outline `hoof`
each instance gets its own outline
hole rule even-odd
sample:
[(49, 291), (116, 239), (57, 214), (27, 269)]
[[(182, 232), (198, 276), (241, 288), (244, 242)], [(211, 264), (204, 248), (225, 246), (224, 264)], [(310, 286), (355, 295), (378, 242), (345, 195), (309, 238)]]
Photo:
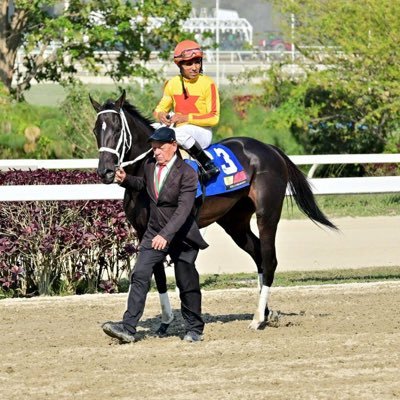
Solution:
[(253, 321), (249, 324), (248, 328), (252, 330), (258, 330), (261, 326), (263, 322), (255, 320), (251, 320)]
[(169, 328), (169, 322), (168, 324), (164, 323), (161, 323), (159, 327), (156, 331), (155, 334), (161, 337), (166, 336), (168, 328)]
[(271, 311), (273, 310), (269, 311), (268, 318), (267, 317), (268, 322), (274, 323), (278, 323), (279, 321), (280, 316), (279, 311)]

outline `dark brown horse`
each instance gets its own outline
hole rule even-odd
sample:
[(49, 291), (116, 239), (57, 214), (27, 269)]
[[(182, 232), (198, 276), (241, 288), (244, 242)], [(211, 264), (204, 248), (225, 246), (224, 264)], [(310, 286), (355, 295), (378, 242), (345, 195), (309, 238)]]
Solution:
[[(313, 221), (330, 228), (336, 229), (335, 225), (328, 220), (318, 207), (308, 182), (304, 175), (288, 157), (278, 148), (247, 137), (236, 137), (223, 140), (222, 144), (231, 149), (241, 163), (250, 179), (250, 186), (227, 194), (207, 197), (200, 210), (199, 219), (199, 227), (206, 227), (216, 221), (234, 241), (241, 248), (251, 256), (255, 263), (259, 274), (260, 290), (259, 302), (250, 327), (257, 330), (268, 315), (268, 293), (273, 282), (277, 263), (275, 244), (277, 226), (280, 219), (282, 207), (288, 185), (292, 195), (300, 209)], [(105, 184), (113, 184), (116, 168), (122, 165), (128, 174), (143, 176), (143, 160), (152, 156), (148, 139), (153, 130), (149, 120), (144, 117), (131, 105), (125, 101), (125, 91), (117, 101), (107, 101), (103, 106), (91, 98), (91, 102), (98, 114), (94, 129), (100, 154), (97, 173)], [(146, 227), (148, 208), (148, 201), (145, 193), (133, 193), (127, 190), (124, 197), (124, 208), (128, 219), (136, 230), (140, 240)], [(159, 293), (166, 293), (166, 281), (164, 268), (161, 264), (153, 271)], [(251, 232), (250, 222), (255, 213), (259, 234), (259, 238)], [(167, 318), (163, 315), (163, 321), (168, 324)]]

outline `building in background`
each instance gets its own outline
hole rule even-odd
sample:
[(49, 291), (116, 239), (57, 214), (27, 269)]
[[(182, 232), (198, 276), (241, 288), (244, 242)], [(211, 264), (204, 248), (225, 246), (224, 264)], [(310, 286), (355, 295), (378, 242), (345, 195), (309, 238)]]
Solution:
[(251, 48), (253, 41), (253, 27), (247, 19), (240, 17), (237, 11), (225, 9), (219, 9), (217, 14), (215, 9), (201, 8), (198, 12), (194, 7), (190, 16), (183, 24), (183, 30), (194, 34), (197, 41), (205, 48), (212, 49), (215, 44), (217, 26), (219, 30), (219, 49), (231, 51), (234, 50), (243, 50)]

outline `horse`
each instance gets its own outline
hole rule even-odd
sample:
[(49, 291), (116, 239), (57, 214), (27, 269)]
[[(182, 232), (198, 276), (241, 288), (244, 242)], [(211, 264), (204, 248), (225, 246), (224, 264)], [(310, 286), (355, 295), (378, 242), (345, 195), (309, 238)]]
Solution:
[[(198, 214), (198, 224), (201, 229), (213, 223), (219, 224), (238, 246), (250, 255), (256, 265), (258, 276), (259, 300), (249, 328), (256, 330), (265, 325), (269, 315), (268, 300), (276, 269), (278, 265), (275, 246), (275, 238), (287, 187), (300, 210), (315, 223), (336, 230), (336, 226), (326, 217), (317, 204), (309, 183), (304, 175), (283, 151), (276, 147), (249, 137), (230, 137), (219, 142), (232, 151), (242, 165), (249, 179), (249, 185), (245, 188), (220, 195), (205, 197)], [(102, 106), (90, 96), (91, 104), (97, 113), (97, 117), (93, 131), (95, 135), (99, 152), (99, 159), (97, 173), (104, 184), (114, 183), (116, 168), (123, 167), (128, 174), (143, 176), (143, 167), (145, 160), (152, 156), (151, 147), (148, 139), (154, 130), (151, 120), (143, 115), (131, 104), (126, 100), (126, 94), (124, 90), (117, 100), (107, 100)], [(135, 229), (140, 240), (145, 231), (149, 211), (147, 193), (135, 193), (126, 189), (123, 204), (127, 219)], [(168, 302), (165, 269), (162, 264), (155, 267), (154, 276), (160, 296), (162, 312), (162, 323), (160, 327), (165, 332), (173, 314)], [(252, 232), (250, 222), (255, 213), (259, 237)]]

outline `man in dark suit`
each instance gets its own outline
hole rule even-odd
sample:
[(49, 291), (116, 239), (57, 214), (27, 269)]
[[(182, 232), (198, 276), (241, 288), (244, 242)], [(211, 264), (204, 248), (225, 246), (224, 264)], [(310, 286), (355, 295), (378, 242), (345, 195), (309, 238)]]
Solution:
[(119, 339), (124, 342), (134, 342), (137, 324), (144, 311), (145, 302), (149, 289), (154, 266), (164, 260), (168, 253), (174, 264), (176, 281), (180, 294), (182, 315), (184, 319), (186, 328), (185, 341), (194, 342), (202, 340), (204, 322), (201, 316), (201, 295), (198, 272), (195, 267), (195, 262), (199, 249), (203, 249), (208, 246), (200, 234), (194, 215), (194, 204), (197, 187), (197, 175), (194, 170), (176, 155), (177, 147), (174, 130), (167, 127), (161, 127), (154, 132), (150, 138), (151, 143), (154, 154), (154, 158), (149, 159), (144, 166), (144, 178), (128, 175), (121, 169), (116, 174), (116, 180), (121, 186), (137, 191), (147, 190), (150, 201), (150, 215), (146, 231), (140, 244), (138, 256), (132, 275), (126, 310), (122, 322), (108, 322), (102, 325), (104, 332), (108, 335)]

